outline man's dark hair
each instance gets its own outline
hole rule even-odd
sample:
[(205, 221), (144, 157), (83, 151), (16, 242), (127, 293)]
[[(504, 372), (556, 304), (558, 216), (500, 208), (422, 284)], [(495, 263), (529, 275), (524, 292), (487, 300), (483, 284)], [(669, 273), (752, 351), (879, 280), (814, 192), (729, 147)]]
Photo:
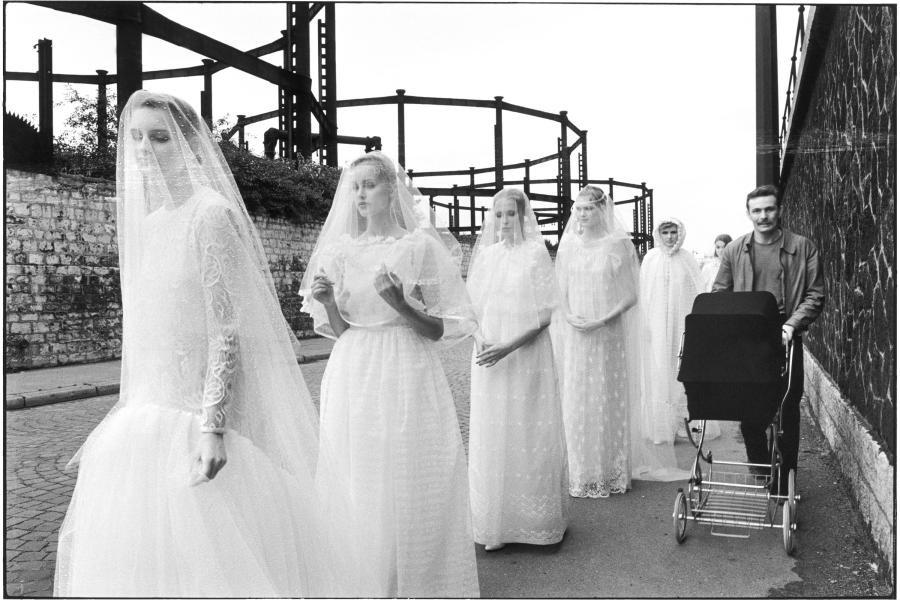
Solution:
[(749, 211), (749, 200), (760, 197), (773, 196), (776, 198), (776, 206), (780, 209), (782, 204), (781, 191), (776, 185), (770, 184), (760, 186), (751, 191), (747, 196), (746, 206)]

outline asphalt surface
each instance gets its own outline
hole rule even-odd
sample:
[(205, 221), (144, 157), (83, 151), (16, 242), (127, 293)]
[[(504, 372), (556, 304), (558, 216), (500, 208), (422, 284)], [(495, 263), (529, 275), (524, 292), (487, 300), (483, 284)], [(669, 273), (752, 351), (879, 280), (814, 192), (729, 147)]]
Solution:
[[(746, 539), (711, 536), (709, 528), (689, 523), (687, 540), (680, 546), (674, 540), (672, 514), (675, 491), (686, 483), (635, 482), (630, 493), (605, 499), (575, 499), (569, 530), (561, 543), (547, 548), (514, 544), (491, 554), (476, 546), (482, 596), (489, 597), (805, 597), (889, 596), (894, 592), (872, 542), (821, 435), (804, 414), (798, 487), (803, 499), (799, 506), (798, 550), (792, 558), (784, 554), (781, 530), (755, 531)], [(74, 487), (76, 472), (65, 470), (66, 463), (118, 398), (110, 395), (6, 412), (6, 595), (11, 596), (47, 596), (51, 595), (57, 533)], [(453, 392), (464, 440), (468, 438), (469, 343), (442, 352), (443, 363)], [(726, 424), (723, 436), (709, 445), (716, 457), (743, 459), (739, 436), (733, 424)], [(302, 364), (303, 372), (316, 404), (319, 383), (327, 361)], [(678, 444), (679, 460), (685, 468), (691, 464), (694, 449), (685, 442)]]

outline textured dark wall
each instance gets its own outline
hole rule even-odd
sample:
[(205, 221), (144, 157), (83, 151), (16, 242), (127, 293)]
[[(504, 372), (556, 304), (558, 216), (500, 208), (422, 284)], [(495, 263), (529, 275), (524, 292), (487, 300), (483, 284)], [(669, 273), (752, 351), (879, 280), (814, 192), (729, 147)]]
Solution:
[(801, 85), (814, 85), (792, 168), (784, 174), (785, 224), (790, 229), (811, 238), (818, 246), (825, 269), (827, 302), (823, 314), (813, 326), (807, 340), (808, 347), (871, 426), (894, 460), (896, 420), (895, 348), (896, 344), (896, 236), (895, 190), (896, 186), (896, 9), (892, 6), (845, 6), (829, 9), (836, 11), (823, 61), (814, 81), (803, 81)]

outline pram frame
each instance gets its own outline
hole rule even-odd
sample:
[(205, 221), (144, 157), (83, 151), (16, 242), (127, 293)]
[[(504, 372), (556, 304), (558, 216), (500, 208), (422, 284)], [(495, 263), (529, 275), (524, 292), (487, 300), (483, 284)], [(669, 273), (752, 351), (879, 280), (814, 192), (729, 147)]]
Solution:
[[(714, 461), (712, 451), (703, 448), (706, 430), (706, 419), (701, 420), (701, 428), (692, 428), (688, 419), (683, 419), (688, 438), (697, 450), (688, 483), (688, 491), (678, 487), (673, 512), (673, 523), (676, 541), (680, 544), (686, 539), (687, 521), (711, 526), (711, 534), (724, 537), (748, 538), (751, 530), (781, 528), (785, 552), (789, 555), (796, 550), (797, 507), (800, 497), (796, 490), (794, 469), (788, 472), (787, 490), (781, 490), (782, 456), (778, 447), (778, 439), (783, 430), (782, 419), (784, 404), (790, 394), (793, 372), (794, 347), (792, 339), (786, 346), (786, 363), (782, 370), (782, 377), (787, 376), (785, 393), (766, 431), (772, 442), (770, 464), (729, 461)], [(716, 472), (713, 465), (747, 468), (748, 473)], [(679, 353), (679, 372), (683, 353), (685, 334), (683, 333)], [(722, 532), (721, 528), (747, 530), (744, 534)], [(769, 468), (769, 474), (757, 474), (753, 469)], [(705, 478), (701, 461), (707, 464)], [(699, 433), (699, 439), (695, 440), (694, 433)], [(722, 477), (735, 479), (726, 482)], [(771, 491), (774, 483), (775, 493)], [(779, 521), (777, 512), (781, 512)]]

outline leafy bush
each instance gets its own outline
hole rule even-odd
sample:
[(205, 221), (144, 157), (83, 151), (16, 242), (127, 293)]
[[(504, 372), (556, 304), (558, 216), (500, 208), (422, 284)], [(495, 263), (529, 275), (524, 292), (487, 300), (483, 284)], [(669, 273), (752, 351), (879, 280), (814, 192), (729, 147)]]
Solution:
[(322, 221), (327, 216), (340, 174), (340, 170), (303, 159), (293, 164), (286, 161), (266, 159), (241, 150), (229, 142), (220, 142), (220, 146), (249, 212), (253, 214), (283, 218), (293, 222)]

